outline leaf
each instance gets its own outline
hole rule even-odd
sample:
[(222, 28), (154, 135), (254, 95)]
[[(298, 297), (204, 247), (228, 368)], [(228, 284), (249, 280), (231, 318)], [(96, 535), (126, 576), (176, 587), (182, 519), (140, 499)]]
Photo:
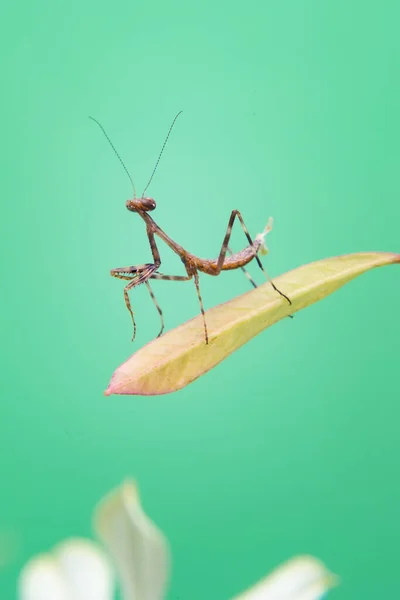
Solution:
[(275, 292), (269, 282), (230, 301), (206, 311), (206, 316), (210, 345), (205, 345), (202, 315), (196, 317), (147, 344), (133, 355), (114, 372), (105, 395), (118, 394), (149, 395), (167, 394), (181, 389), (214, 367), (228, 356), (263, 330), (284, 318), (322, 299), (335, 291), (351, 280), (370, 269), (400, 262), (400, 254), (377, 252), (344, 255), (322, 260), (302, 266), (274, 279), (276, 286), (291, 298), (292, 305)]

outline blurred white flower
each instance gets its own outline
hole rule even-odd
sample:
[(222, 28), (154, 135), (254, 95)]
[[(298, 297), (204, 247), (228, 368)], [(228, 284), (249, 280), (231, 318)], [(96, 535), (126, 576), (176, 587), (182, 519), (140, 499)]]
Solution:
[[(114, 600), (117, 578), (119, 582), (123, 600), (162, 600), (166, 594), (169, 567), (167, 543), (163, 535), (142, 510), (136, 485), (132, 482), (127, 482), (112, 492), (101, 501), (95, 512), (95, 529), (111, 558), (95, 543), (82, 539), (70, 539), (57, 546), (51, 553), (40, 555), (29, 561), (20, 574), (18, 600)], [(247, 591), (238, 596), (233, 600), (319, 600), (335, 583), (335, 578), (320, 561), (312, 557), (295, 557), (280, 567)]]

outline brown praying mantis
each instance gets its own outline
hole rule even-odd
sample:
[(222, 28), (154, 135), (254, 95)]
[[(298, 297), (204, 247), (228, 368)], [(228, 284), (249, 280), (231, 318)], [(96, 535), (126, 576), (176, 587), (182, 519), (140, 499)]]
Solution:
[[(244, 267), (254, 259), (276, 292), (291, 304), (289, 297), (279, 290), (267, 274), (258, 255), (269, 253), (264, 239), (272, 227), (272, 219), (270, 218), (263, 232), (258, 234), (253, 241), (238, 210), (232, 210), (226, 232), (218, 258), (212, 259), (202, 259), (187, 251), (180, 245), (173, 240), (159, 227), (149, 213), (157, 207), (154, 199), (144, 195), (150, 185), (171, 132), (176, 121), (182, 110), (175, 117), (170, 127), (150, 178), (140, 198), (136, 197), (135, 185), (122, 159), (101, 124), (94, 118), (90, 117), (100, 127), (128, 176), (133, 188), (133, 199), (126, 200), (126, 209), (139, 215), (145, 222), (147, 234), (153, 258), (153, 263), (149, 263), (112, 269), (110, 273), (112, 277), (118, 278), (129, 282), (124, 289), (124, 297), (126, 306), (131, 316), (133, 327), (133, 342), (136, 334), (136, 324), (129, 297), (130, 290), (144, 283), (147, 288), (159, 314), (161, 322), (161, 328), (157, 337), (160, 337), (164, 329), (164, 321), (163, 314), (150, 285), (150, 280), (158, 280), (183, 281), (194, 280), (204, 325), (205, 343), (209, 344), (209, 340), (204, 308), (200, 290), (199, 277), (199, 272), (214, 276), (218, 275), (223, 271), (238, 269), (242, 269), (253, 286), (258, 287)], [(180, 258), (186, 270), (186, 275), (167, 275), (157, 271), (161, 265), (160, 255), (155, 239), (156, 235), (164, 241)], [(248, 241), (249, 245), (239, 252), (233, 253), (229, 246), (229, 242), (233, 226), (237, 217)]]

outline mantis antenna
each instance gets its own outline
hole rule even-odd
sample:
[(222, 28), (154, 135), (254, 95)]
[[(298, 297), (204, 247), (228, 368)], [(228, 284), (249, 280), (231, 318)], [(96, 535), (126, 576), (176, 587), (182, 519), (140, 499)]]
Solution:
[(160, 159), (162, 155), (167, 142), (173, 128), (176, 121), (179, 116), (183, 111), (179, 111), (181, 112), (178, 112), (173, 121), (166, 137), (159, 155), (152, 173), (150, 178), (143, 192), (142, 197), (143, 197), (151, 182), (158, 166)]
[(120, 155), (113, 144), (101, 123), (94, 118), (90, 116), (88, 117), (95, 122), (99, 126), (103, 133), (113, 150), (119, 160), (127, 175), (132, 185), (134, 195), (134, 199), (136, 199), (136, 195), (135, 186), (133, 182), (132, 178), (127, 168)]

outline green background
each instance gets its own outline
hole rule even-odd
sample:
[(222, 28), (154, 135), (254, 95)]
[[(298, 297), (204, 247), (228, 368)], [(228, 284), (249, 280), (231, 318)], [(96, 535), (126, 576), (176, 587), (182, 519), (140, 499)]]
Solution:
[[(142, 221), (124, 208), (131, 193), (129, 181), (89, 114), (101, 120), (129, 167), (140, 192), (145, 186), (173, 116), (183, 109), (150, 190), (158, 204), (155, 219), (172, 237), (198, 255), (210, 257), (218, 254), (231, 209), (240, 209), (252, 235), (263, 229), (269, 214), (276, 220), (266, 264), (272, 277), (304, 263), (332, 255), (365, 250), (399, 251), (400, 12), (395, 1), (201, 2), (53, 2), (23, 2), (2, 8), (1, 187), (2, 324), (0, 446), (1, 466), (0, 531), (16, 539), (16, 555), (0, 574), (1, 598), (13, 598), (17, 574), (24, 561), (69, 535), (91, 535), (91, 509), (101, 496), (129, 474), (138, 480), (146, 512), (168, 535), (174, 556), (169, 599), (230, 598), (294, 554), (312, 552), (343, 578), (333, 597), (338, 599), (397, 597), (399, 564), (399, 318), (400, 270), (392, 266), (366, 274), (324, 301), (266, 331), (205, 376), (177, 394), (160, 397), (103, 397), (103, 392), (115, 367), (158, 333), (158, 316), (144, 287), (131, 295), (139, 330), (135, 345), (130, 344), (131, 324), (123, 300), (123, 282), (109, 278), (110, 268), (149, 261), (150, 254)], [(169, 329), (199, 312), (193, 283), (155, 282), (154, 287)], [(247, 279), (239, 272), (200, 280), (207, 308), (250, 289)], [(180, 262), (160, 243), (164, 273), (183, 273)], [(232, 242), (236, 250), (246, 245), (239, 227)], [(253, 265), (251, 271), (260, 283), (262, 276)]]

